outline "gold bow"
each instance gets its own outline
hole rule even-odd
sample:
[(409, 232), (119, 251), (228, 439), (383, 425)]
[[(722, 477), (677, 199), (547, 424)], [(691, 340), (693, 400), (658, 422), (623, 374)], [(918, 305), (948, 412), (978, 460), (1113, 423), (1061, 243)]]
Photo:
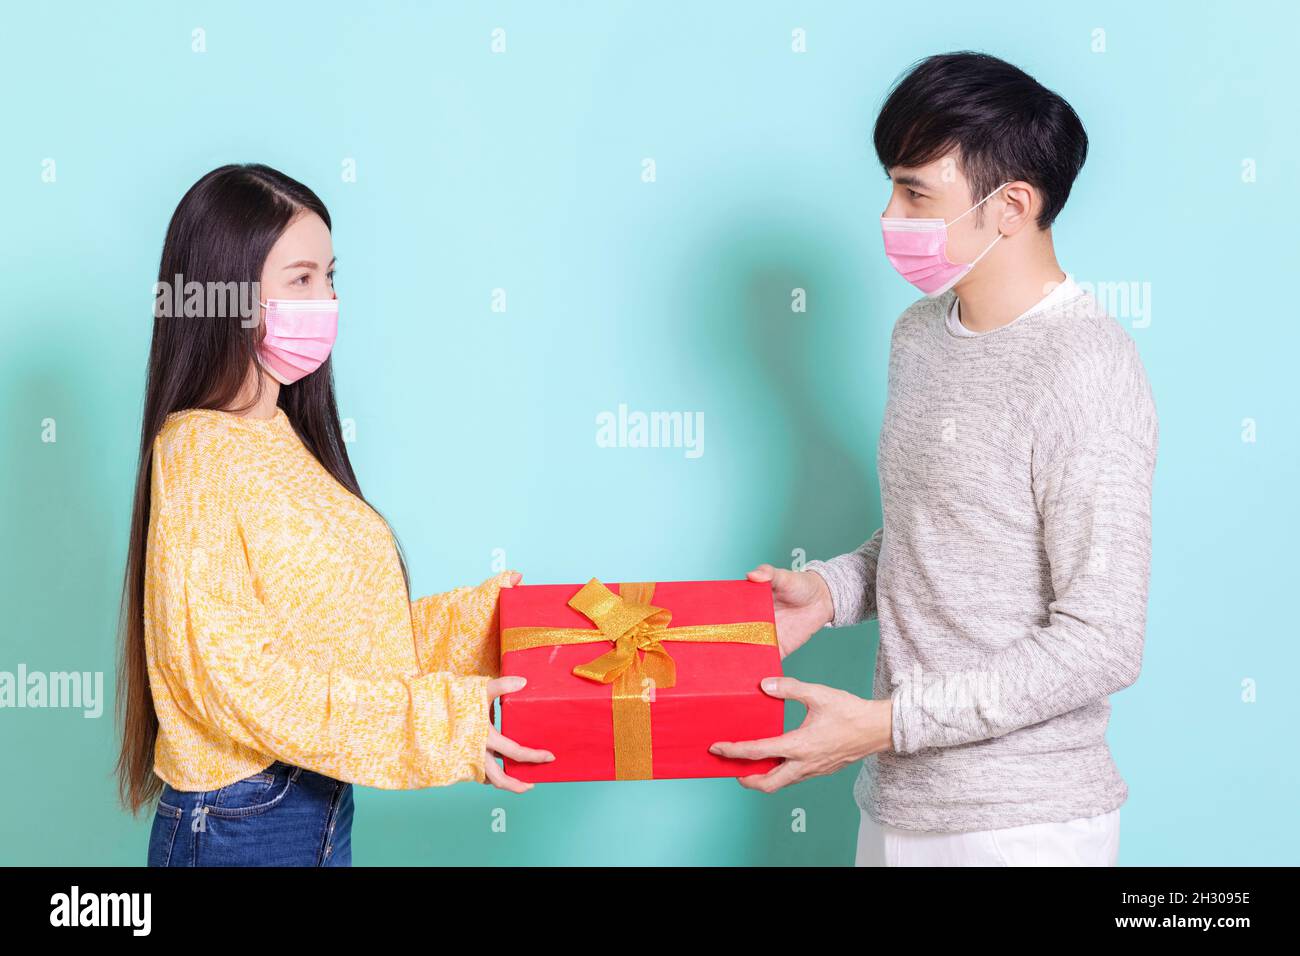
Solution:
[(653, 583), (624, 584), (616, 595), (594, 577), (567, 603), (594, 622), (600, 631), (615, 647), (588, 663), (574, 668), (575, 675), (603, 683), (622, 680), (648, 694), (653, 687), (671, 687), (675, 685), (675, 662), (661, 642), (671, 620), (671, 611), (648, 604), (655, 590)]
[(574, 675), (602, 683), (611, 683), (616, 779), (653, 779), (653, 747), (651, 735), (651, 707), (655, 689), (675, 686), (676, 666), (663, 641), (718, 642), (776, 645), (775, 626), (769, 622), (749, 622), (669, 628), (671, 611), (651, 605), (655, 587), (653, 582), (623, 583), (616, 595), (594, 577), (567, 603), (596, 624), (596, 628), (513, 627), (505, 629), (501, 636), (502, 653), (538, 647), (610, 641), (614, 647), (598, 657), (573, 669)]

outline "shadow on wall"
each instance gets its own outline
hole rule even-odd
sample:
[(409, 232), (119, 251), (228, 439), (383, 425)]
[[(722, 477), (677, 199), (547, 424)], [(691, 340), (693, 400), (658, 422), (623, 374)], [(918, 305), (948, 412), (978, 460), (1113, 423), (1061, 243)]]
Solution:
[[(5, 490), (0, 530), (7, 547), (0, 569), (8, 611), (2, 670), (102, 674), (102, 684), (91, 683), (96, 700), (73, 707), (44, 707), (11, 711), (0, 723), (0, 750), (12, 768), (22, 767), (25, 779), (39, 782), (34, 793), (42, 808), (41, 820), (76, 820), (76, 826), (59, 828), (34, 825), (30, 814), (6, 813), (0, 827), (0, 845), (11, 849), (10, 862), (62, 866), (86, 861), (86, 833), (119, 833), (124, 817), (116, 802), (111, 773), (116, 751), (113, 686), (117, 623), (129, 517), (132, 462), (122, 462), (117, 449), (135, 450), (136, 433), (123, 442), (113, 415), (103, 399), (111, 387), (88, 346), (75, 345), (66, 338), (76, 320), (40, 314), (44, 307), (34, 305), (25, 313), (42, 333), (7, 347), (0, 374), (7, 413), (0, 444), (0, 482)], [(130, 863), (143, 858), (144, 837), (140, 837), (139, 852), (95, 857), (96, 863)], [(65, 305), (68, 314), (78, 314), (76, 305)]]
[[(700, 311), (695, 319), (733, 331), (715, 338), (715, 351), (701, 358), (710, 370), (734, 379), (742, 396), (762, 391), (768, 398), (753, 414), (755, 462), (784, 459), (789, 488), (784, 494), (756, 475), (758, 518), (765, 530), (756, 537), (770, 552), (754, 560), (789, 567), (796, 548), (809, 558), (828, 557), (854, 549), (880, 526), (879, 488), (875, 472), (875, 449), (885, 394), (891, 318), (882, 321), (864, 269), (853, 256), (861, 239), (803, 217), (742, 215), (689, 261), (706, 265), (690, 279)], [(853, 862), (858, 816), (851, 792), (860, 764), (854, 764), (831, 776), (813, 779), (757, 800), (746, 863), (757, 865), (823, 864), (848, 865)], [(865, 696), (871, 692), (876, 624), (841, 631), (825, 630), (783, 663), (786, 673), (806, 682), (822, 683)], [(805, 716), (802, 704), (787, 704), (786, 730), (797, 728)], [(806, 290), (807, 312), (792, 312), (793, 289)]]

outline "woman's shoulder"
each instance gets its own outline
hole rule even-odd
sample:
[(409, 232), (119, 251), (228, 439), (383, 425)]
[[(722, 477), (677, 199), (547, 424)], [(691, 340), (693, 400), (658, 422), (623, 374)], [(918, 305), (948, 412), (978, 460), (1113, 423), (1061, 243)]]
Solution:
[(230, 414), (206, 408), (188, 408), (168, 413), (155, 439), (155, 452), (170, 460), (184, 459), (199, 455), (208, 454), (216, 450), (233, 451), (237, 445), (228, 422), (223, 419)]
[(153, 473), (156, 492), (171, 497), (178, 494), (188, 496), (194, 493), (210, 496), (229, 483), (230, 477), (245, 465), (253, 450), (231, 413), (202, 408), (188, 408), (168, 413), (154, 441), (153, 454)]
[(277, 406), (273, 415), (268, 418), (257, 418), (224, 410), (202, 407), (185, 408), (171, 412), (165, 418), (157, 437), (170, 447), (183, 446), (187, 443), (223, 443), (239, 447), (248, 447), (257, 439), (278, 437), (292, 433), (292, 427), (284, 410)]

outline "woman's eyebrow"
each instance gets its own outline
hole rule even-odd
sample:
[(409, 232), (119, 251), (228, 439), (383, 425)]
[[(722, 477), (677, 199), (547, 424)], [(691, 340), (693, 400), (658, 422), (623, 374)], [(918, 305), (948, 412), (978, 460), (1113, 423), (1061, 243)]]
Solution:
[[(299, 268), (318, 269), (318, 263), (308, 260), (298, 260), (283, 267), (284, 270), (290, 269)], [(329, 262), (332, 266), (337, 263), (337, 256)]]

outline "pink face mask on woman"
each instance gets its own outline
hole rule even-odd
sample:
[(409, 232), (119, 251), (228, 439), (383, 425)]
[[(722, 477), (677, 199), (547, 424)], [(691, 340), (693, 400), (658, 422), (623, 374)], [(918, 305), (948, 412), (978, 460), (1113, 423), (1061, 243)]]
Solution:
[(938, 297), (948, 290), (974, 267), (1002, 236), (1001, 232), (971, 263), (953, 263), (947, 258), (948, 227), (981, 205), (1010, 182), (1003, 184), (949, 223), (937, 218), (881, 217), (885, 253), (890, 262), (907, 281), (931, 298)]
[(331, 299), (271, 299), (261, 303), (265, 310), (266, 330), (259, 351), (271, 375), (282, 384), (291, 384), (319, 368), (327, 359), (337, 336), (338, 302), (336, 297)]

